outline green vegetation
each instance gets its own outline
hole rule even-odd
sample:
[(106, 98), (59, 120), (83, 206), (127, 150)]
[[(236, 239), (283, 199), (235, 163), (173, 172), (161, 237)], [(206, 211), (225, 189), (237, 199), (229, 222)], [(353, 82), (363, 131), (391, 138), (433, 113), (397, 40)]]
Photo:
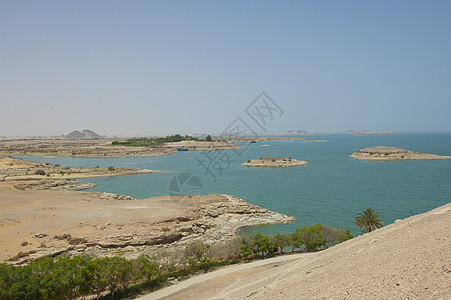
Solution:
[(370, 232), (379, 228), (383, 227), (383, 220), (379, 218), (380, 211), (376, 213), (374, 209), (366, 208), (363, 212), (359, 213), (357, 217), (355, 217), (355, 226), (358, 227), (362, 234), (366, 232)]
[[(64, 256), (54, 257), (43, 257), (25, 266), (14, 266), (6, 264), (0, 264), (0, 299), (75, 299), (93, 295), (98, 299), (113, 299), (132, 298), (144, 292), (148, 292), (160, 288), (165, 285), (169, 278), (185, 279), (189, 275), (207, 271), (213, 268), (236, 263), (244, 259), (250, 259), (271, 256), (289, 246), (300, 249), (304, 245), (304, 251), (314, 251), (331, 246), (352, 238), (350, 231), (317, 224), (298, 228), (295, 233), (277, 234), (271, 237), (258, 233), (254, 236), (240, 237), (225, 243), (210, 244), (194, 243), (188, 245), (182, 250), (173, 249), (155, 250), (151, 255), (143, 254), (132, 261), (119, 256), (124, 252), (118, 251), (116, 257), (95, 258), (85, 255), (70, 257)], [(71, 235), (62, 235), (55, 238), (72, 240)]]
[(38, 170), (36, 170), (34, 174), (37, 175), (46, 175), (45, 171), (40, 169)]
[(154, 147), (164, 145), (162, 144), (170, 142), (191, 141), (198, 141), (198, 138), (193, 137), (187, 135), (183, 136), (179, 134), (169, 136), (156, 138), (134, 138), (128, 139), (124, 141), (114, 141), (113, 140), (112, 145), (118, 145), (138, 147)]
[(271, 237), (262, 235), (261, 233), (257, 233), (253, 238), (246, 237), (242, 237), (240, 241), (240, 255), (242, 258), (265, 257), (269, 255), (272, 255), (277, 252), (283, 253), (284, 249), (291, 246), (291, 252), (295, 249), (303, 249), (306, 251), (317, 251), (321, 249), (325, 249), (329, 247), (353, 238), (353, 236), (348, 229), (345, 230), (340, 227), (335, 228), (319, 223), (313, 226), (311, 225), (297, 228), (294, 233), (289, 233), (277, 234)]
[(205, 139), (207, 139), (205, 140), (211, 142), (212, 141), (212, 137), (209, 135), (207, 135)]

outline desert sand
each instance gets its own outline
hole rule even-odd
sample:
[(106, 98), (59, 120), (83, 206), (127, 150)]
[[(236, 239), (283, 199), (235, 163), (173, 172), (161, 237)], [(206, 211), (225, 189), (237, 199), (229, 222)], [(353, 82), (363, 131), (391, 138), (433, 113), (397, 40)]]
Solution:
[[(255, 267), (251, 266), (228, 274), (217, 276), (213, 273), (206, 275), (203, 280), (171, 294), (163, 299), (451, 299), (451, 203), (426, 213), (410, 217), (325, 250), (313, 254), (301, 255), (293, 260), (273, 262), (269, 264)], [(151, 294), (141, 299), (160, 299)], [(164, 296), (163, 290), (156, 292)]]
[(63, 253), (74, 254), (86, 253), (95, 256), (106, 256), (117, 255), (118, 251), (126, 258), (134, 258), (143, 253), (151, 253), (155, 249), (169, 247), (182, 247), (193, 242), (222, 242), (233, 238), (241, 227), (251, 225), (293, 222), (294, 218), (264, 209), (247, 203), (243, 200), (232, 196), (217, 194), (202, 196), (166, 196), (144, 199), (135, 199), (129, 196), (107, 193), (37, 190), (24, 190), (16, 186), (21, 183), (15, 181), (0, 182), (0, 261), (21, 264), (43, 256), (52, 256)]

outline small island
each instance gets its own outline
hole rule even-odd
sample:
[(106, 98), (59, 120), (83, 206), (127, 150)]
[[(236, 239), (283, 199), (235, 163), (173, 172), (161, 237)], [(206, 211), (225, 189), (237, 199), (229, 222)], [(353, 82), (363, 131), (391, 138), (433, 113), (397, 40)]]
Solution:
[(395, 147), (379, 146), (361, 149), (349, 156), (359, 160), (387, 161), (400, 160), (419, 160), (442, 159), (451, 159), (451, 156), (443, 156), (439, 155), (416, 152), (400, 148)]
[(251, 167), (287, 167), (302, 166), (310, 164), (310, 163), (305, 161), (301, 161), (291, 158), (260, 158), (256, 159), (251, 159), (241, 164), (244, 166)]

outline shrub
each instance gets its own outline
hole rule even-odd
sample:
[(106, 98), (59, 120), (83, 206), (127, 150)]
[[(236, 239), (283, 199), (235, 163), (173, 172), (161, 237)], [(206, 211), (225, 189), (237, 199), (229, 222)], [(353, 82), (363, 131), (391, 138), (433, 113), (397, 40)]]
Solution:
[(113, 171), (116, 169), (112, 166), (109, 166), (108, 169), (108, 171)]
[(134, 272), (135, 279), (145, 278), (149, 283), (160, 274), (160, 269), (158, 265), (155, 260), (150, 259), (149, 255), (141, 254), (137, 259), (133, 261), (133, 274)]
[(186, 245), (184, 252), (185, 256), (190, 264), (193, 265), (204, 262), (208, 259), (208, 250), (210, 249), (210, 245), (209, 244), (192, 242), (190, 245)]
[(46, 175), (45, 171), (40, 169), (34, 172), (36, 173), (33, 174), (38, 175)]

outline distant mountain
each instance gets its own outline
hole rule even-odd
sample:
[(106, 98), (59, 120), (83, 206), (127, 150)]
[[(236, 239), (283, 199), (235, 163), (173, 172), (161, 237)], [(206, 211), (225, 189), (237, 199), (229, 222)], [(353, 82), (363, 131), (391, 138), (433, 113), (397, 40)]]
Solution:
[(367, 130), (356, 131), (352, 129), (351, 129), (346, 132), (347, 134), (362, 135), (372, 135), (376, 133), (372, 132), (371, 132)]
[(81, 132), (88, 138), (92, 139), (96, 139), (103, 138), (100, 135), (93, 131), (86, 129)]
[(73, 131), (70, 133), (64, 136), (65, 139), (101, 139), (102, 137), (93, 131), (87, 129), (82, 131), (81, 132), (77, 130)]

